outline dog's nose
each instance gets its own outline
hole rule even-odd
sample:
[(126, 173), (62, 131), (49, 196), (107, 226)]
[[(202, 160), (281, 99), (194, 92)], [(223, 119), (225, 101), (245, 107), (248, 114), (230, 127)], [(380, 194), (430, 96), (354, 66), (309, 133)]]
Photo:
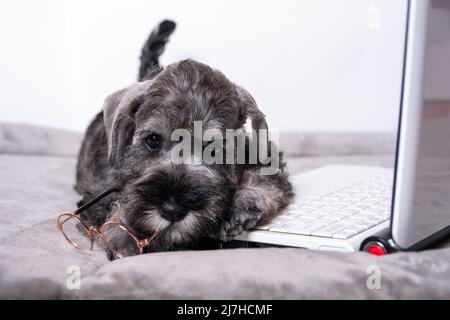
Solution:
[(172, 197), (170, 197), (170, 198), (163, 202), (161, 206), (161, 215), (166, 219), (173, 222), (179, 221), (183, 219), (187, 214), (188, 213), (188, 209), (182, 206)]

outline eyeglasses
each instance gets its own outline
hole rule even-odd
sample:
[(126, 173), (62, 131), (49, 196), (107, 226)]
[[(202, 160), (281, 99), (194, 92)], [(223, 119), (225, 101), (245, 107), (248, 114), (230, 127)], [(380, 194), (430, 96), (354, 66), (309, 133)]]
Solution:
[[(82, 250), (93, 250), (96, 235), (100, 239), (107, 249), (109, 249), (116, 258), (121, 258), (127, 256), (142, 254), (144, 250), (155, 238), (159, 232), (157, 231), (148, 238), (144, 239), (138, 239), (128, 227), (114, 220), (110, 220), (105, 223), (99, 228), (92, 226), (88, 226), (78, 215), (85, 210), (106, 196), (113, 192), (121, 191), (119, 188), (111, 188), (88, 202), (72, 213), (73, 212), (65, 212), (58, 216), (56, 226), (57, 230), (61, 232), (64, 237), (75, 249)], [(121, 239), (116, 242), (121, 244), (120, 246), (114, 242), (109, 241), (106, 239)], [(122, 244), (126, 244), (125, 248)]]

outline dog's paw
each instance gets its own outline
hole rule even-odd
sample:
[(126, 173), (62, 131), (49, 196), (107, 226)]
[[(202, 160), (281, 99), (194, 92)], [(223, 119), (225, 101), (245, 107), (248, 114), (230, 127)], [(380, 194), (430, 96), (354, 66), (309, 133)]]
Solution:
[(221, 241), (228, 241), (232, 239), (245, 231), (250, 229), (258, 223), (262, 217), (265, 217), (270, 209), (268, 202), (264, 195), (260, 190), (251, 188), (245, 188), (237, 191), (234, 196), (233, 203), (230, 216), (221, 226), (219, 237)]
[(105, 249), (107, 258), (111, 261), (116, 259), (135, 255), (139, 254), (139, 248), (136, 243), (136, 242), (129, 234), (118, 227), (111, 227), (107, 228), (103, 228), (103, 248)]

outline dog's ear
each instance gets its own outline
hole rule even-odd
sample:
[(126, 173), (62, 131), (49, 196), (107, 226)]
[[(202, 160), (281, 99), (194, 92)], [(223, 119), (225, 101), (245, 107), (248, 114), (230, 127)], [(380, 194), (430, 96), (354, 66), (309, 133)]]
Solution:
[[(257, 106), (256, 102), (249, 92), (241, 87), (237, 87), (236, 89), (241, 102), (243, 116), (245, 120), (244, 121), (250, 120), (253, 131), (248, 139), (251, 139), (251, 141), (256, 142), (256, 149), (258, 157), (258, 163), (265, 165), (269, 164), (271, 160), (270, 158), (271, 148), (271, 141), (269, 135), (268, 126), (264, 115)], [(246, 159), (250, 159), (250, 155), (246, 154)], [(251, 150), (247, 148), (246, 152), (250, 152)], [(264, 158), (260, 158), (261, 154)], [(266, 154), (268, 156), (266, 159)]]
[(254, 99), (247, 90), (241, 87), (237, 86), (236, 90), (241, 101), (241, 117), (244, 117), (243, 122), (250, 118), (252, 125), (253, 129), (257, 131), (260, 129), (268, 129), (267, 122), (266, 124), (265, 116), (259, 109)]
[(135, 128), (135, 123), (134, 116), (143, 97), (151, 85), (151, 80), (139, 82), (116, 92), (107, 97), (103, 106), (103, 117), (108, 146), (108, 159), (111, 165), (116, 168), (121, 168), (123, 157), (127, 147), (131, 142)]

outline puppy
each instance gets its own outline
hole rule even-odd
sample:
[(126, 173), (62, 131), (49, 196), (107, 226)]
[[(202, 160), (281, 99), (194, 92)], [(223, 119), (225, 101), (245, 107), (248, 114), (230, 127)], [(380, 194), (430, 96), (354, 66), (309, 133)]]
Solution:
[[(255, 101), (247, 91), (231, 82), (220, 72), (204, 64), (191, 60), (180, 61), (164, 68), (160, 67), (158, 59), (176, 25), (170, 21), (163, 21), (151, 34), (142, 51), (138, 82), (107, 97), (102, 110), (95, 118), (87, 129), (78, 157), (76, 190), (82, 195), (81, 205), (97, 194), (113, 186), (120, 186), (123, 190), (106, 198), (81, 215), (87, 223), (98, 227), (111, 218), (124, 223), (139, 239), (147, 238), (157, 230), (162, 231), (144, 251), (149, 252), (200, 248), (207, 239), (218, 239), (226, 241), (253, 227), (260, 221), (271, 217), (287, 206), (292, 196), (292, 189), (279, 151), (278, 169), (272, 174), (262, 174), (261, 169), (271, 164), (265, 163), (248, 163), (249, 139), (246, 140), (246, 157), (244, 163), (226, 164), (190, 164), (174, 162), (171, 156), (173, 149), (180, 143), (171, 139), (173, 131), (181, 128), (190, 132), (194, 131), (195, 122), (200, 121), (204, 130), (212, 129), (225, 134), (226, 129), (240, 130), (249, 119), (254, 130), (267, 129), (267, 124)], [(107, 240), (122, 248), (127, 248), (127, 241), (112, 234)], [(269, 150), (275, 150), (272, 142), (268, 140)], [(227, 152), (228, 143), (221, 149)]]

